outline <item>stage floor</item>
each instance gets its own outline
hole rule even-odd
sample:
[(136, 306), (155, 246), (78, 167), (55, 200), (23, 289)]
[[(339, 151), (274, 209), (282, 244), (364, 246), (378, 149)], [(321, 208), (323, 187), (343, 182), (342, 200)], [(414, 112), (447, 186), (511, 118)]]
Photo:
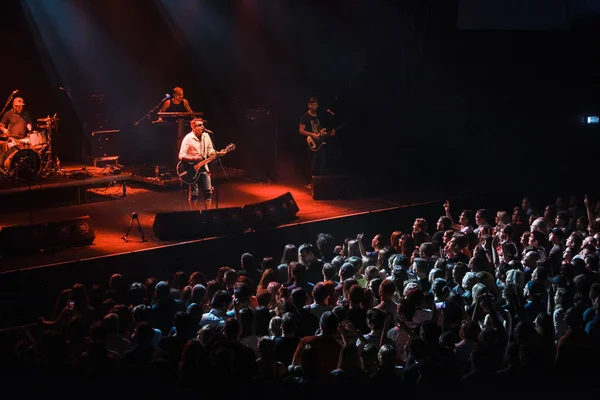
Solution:
[[(142, 250), (160, 246), (172, 245), (178, 242), (161, 241), (154, 236), (152, 227), (156, 211), (181, 211), (190, 210), (185, 189), (158, 190), (143, 184), (131, 181), (127, 182), (127, 196), (122, 198), (122, 188), (118, 185), (112, 187), (96, 189), (88, 189), (87, 196), (88, 203), (44, 209), (37, 208), (25, 211), (0, 212), (0, 226), (15, 225), (23, 225), (68, 219), (89, 215), (96, 235), (94, 243), (89, 247), (64, 249), (52, 252), (29, 254), (0, 258), (0, 273), (12, 272), (24, 269), (40, 267), (90, 258)], [(293, 224), (304, 223), (331, 218), (340, 218), (355, 214), (411, 205), (435, 200), (431, 193), (417, 192), (410, 194), (369, 197), (353, 200), (329, 200), (317, 201), (312, 199), (311, 191), (300, 184), (287, 184), (241, 180), (234, 182), (224, 182), (217, 184), (220, 208), (242, 206), (275, 198), (289, 191), (293, 196), (300, 209)], [(134, 224), (129, 235), (130, 242), (124, 242), (121, 238), (130, 221), (132, 212), (138, 213), (140, 222), (148, 241), (143, 243)], [(43, 194), (38, 194), (40, 203), (44, 201)]]

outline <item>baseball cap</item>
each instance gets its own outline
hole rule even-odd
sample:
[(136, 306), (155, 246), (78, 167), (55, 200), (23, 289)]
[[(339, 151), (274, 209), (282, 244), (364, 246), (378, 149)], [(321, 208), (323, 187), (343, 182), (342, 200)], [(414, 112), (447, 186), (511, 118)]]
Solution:
[(24, 106), (25, 104), (23, 98), (18, 97), (13, 100), (13, 106), (17, 106), (20, 105)]

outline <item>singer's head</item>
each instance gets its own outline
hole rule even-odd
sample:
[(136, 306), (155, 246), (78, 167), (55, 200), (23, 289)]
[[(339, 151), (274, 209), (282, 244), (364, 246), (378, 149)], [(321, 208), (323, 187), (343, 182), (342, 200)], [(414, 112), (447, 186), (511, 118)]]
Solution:
[(196, 135), (201, 135), (204, 131), (204, 123), (205, 121), (201, 118), (194, 118), (190, 123), (191, 127), (193, 131)]
[(18, 113), (20, 113), (22, 110), (25, 104), (23, 98), (19, 97), (16, 97), (13, 101), (13, 109)]
[(184, 97), (184, 92), (182, 88), (180, 87), (175, 87), (173, 90), (173, 98), (178, 102), (182, 101)]

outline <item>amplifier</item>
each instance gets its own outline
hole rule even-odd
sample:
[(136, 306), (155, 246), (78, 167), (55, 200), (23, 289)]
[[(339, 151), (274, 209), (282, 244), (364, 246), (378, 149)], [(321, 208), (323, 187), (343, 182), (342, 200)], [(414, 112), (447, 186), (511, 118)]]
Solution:
[(111, 157), (120, 156), (118, 136), (119, 130), (99, 130), (91, 132), (91, 144), (90, 149), (92, 158)]

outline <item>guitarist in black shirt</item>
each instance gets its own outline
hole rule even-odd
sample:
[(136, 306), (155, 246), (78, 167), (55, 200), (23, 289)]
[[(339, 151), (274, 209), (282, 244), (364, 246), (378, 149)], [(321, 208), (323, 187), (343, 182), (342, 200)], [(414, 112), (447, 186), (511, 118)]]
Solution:
[(318, 111), (319, 105), (319, 100), (315, 97), (311, 97), (308, 102), (308, 111), (304, 113), (300, 120), (299, 131), (301, 135), (306, 137), (309, 151), (310, 163), (310, 172), (311, 176), (323, 175), (326, 165), (328, 156), (326, 142), (328, 138), (335, 135), (335, 128), (329, 131), (323, 127)]

